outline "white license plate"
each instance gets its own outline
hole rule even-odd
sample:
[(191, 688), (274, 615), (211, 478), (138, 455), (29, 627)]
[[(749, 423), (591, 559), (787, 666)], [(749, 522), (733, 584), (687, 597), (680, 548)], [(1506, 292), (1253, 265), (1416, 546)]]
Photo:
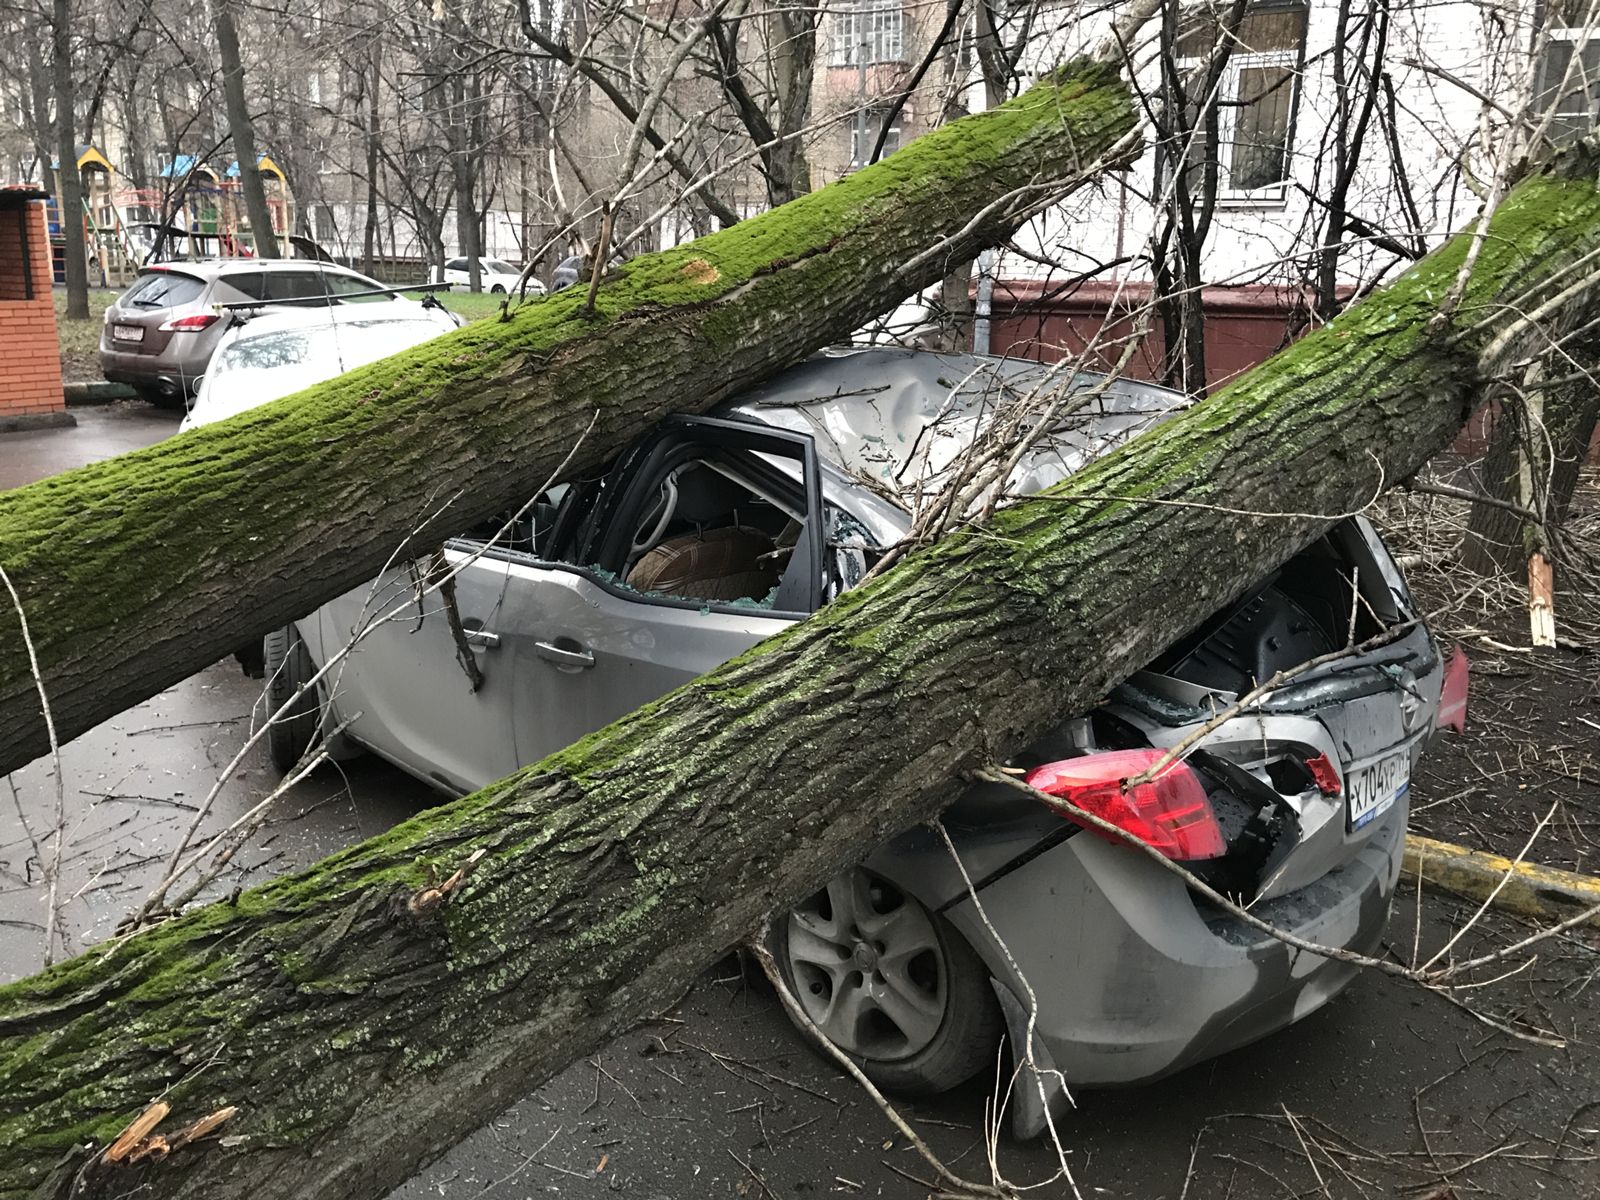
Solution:
[(143, 327), (123, 324), (114, 324), (112, 330), (113, 338), (117, 340), (136, 342), (142, 342), (146, 331)]
[(1353, 772), (1346, 781), (1348, 828), (1352, 831), (1360, 829), (1387, 811), (1400, 796), (1404, 795), (1409, 786), (1410, 755), (1403, 751)]

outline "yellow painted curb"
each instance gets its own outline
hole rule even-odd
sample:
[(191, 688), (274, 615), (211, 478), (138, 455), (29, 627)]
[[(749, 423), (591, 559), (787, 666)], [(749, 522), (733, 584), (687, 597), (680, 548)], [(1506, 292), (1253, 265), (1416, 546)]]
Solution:
[[(1419, 874), (1427, 884), (1473, 900), (1484, 901), (1499, 887), (1492, 906), (1530, 917), (1557, 923), (1600, 905), (1600, 878), (1526, 863), (1411, 834), (1406, 841), (1403, 870), (1406, 877), (1415, 879)], [(1600, 914), (1592, 914), (1584, 924), (1600, 927)]]

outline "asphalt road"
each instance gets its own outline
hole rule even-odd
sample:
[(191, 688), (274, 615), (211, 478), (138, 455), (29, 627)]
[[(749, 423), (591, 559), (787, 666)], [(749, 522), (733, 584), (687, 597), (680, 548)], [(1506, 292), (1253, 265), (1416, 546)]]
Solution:
[[(1600, 1196), (1600, 1086), (1594, 1016), (1600, 961), (1592, 937), (1547, 942), (1534, 965), (1491, 987), (1458, 994), (1494, 1020), (1523, 1020), (1563, 1037), (1561, 1049), (1511, 1038), (1440, 996), (1373, 974), (1293, 1029), (1152, 1086), (1083, 1096), (1060, 1124), (1065, 1159), (1082, 1197), (1193, 1198), (1432, 1196)], [(808, 1050), (763, 991), (746, 985), (730, 958), (661, 1016), (548, 1082), (394, 1194), (400, 1200), (614, 1195), (655, 1198), (857, 1195), (916, 1198), (929, 1194), (930, 1172), (863, 1094)], [(257, 692), (230, 661), (216, 665), (72, 742), (63, 752), (63, 922), (74, 951), (104, 937), (160, 877), (172, 847), (249, 733)], [(267, 823), (214, 887), (222, 892), (307, 863), (387, 826), (437, 798), (404, 774), (361, 759), (300, 785), (273, 807)], [(44, 907), (39, 860), (50, 855), (58, 792), (51, 763), (42, 759), (15, 773), (0, 803), (0, 976), (18, 978), (41, 965)], [(175, 429), (175, 416), (132, 406), (81, 411), (78, 429), (0, 436), (0, 485), (9, 486), (154, 440)], [(926, 1141), (960, 1173), (987, 1178), (986, 1083), (906, 1110)], [(1451, 902), (1405, 895), (1391, 927), (1400, 956), (1411, 958), (1413, 937), (1437, 947), (1465, 915)], [(246, 813), (277, 780), (262, 751), (250, 751), (201, 828), (215, 831)], [(995, 1154), (1007, 1176), (1022, 1183), (1050, 1179), (1061, 1162), (1046, 1144), (1019, 1145), (1001, 1133)], [(1522, 928), (1493, 919), (1466, 940), (1520, 937)], [(1072, 1186), (1058, 1178), (1033, 1194), (1071, 1197)]]

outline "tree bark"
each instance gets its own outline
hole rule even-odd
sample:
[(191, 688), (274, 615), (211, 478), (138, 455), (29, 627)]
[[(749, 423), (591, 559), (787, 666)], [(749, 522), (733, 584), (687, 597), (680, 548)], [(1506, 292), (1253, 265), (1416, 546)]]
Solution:
[[(1503, 344), (1505, 315), (1462, 335), (1427, 330), (1467, 251), (1465, 235), (1235, 384), (1041, 496), (1002, 510), (985, 528), (957, 533), (762, 645), (541, 763), (319, 864), (0, 989), (0, 1199), (58, 1195), (86, 1160), (74, 1147), (106, 1145), (158, 1094), (172, 1107), (173, 1126), (237, 1105), (223, 1141), (199, 1143), (158, 1162), (90, 1168), (87, 1195), (375, 1198), (550, 1074), (666, 1004), (767, 912), (794, 902), (889, 834), (935, 812), (964, 773), (1006, 756), (1104, 692), (1329, 527), (1386, 481), (1407, 478), (1456, 434), (1489, 367), (1528, 346)], [(1600, 186), (1541, 177), (1514, 189), (1497, 213), (1461, 311), (1510, 315), (1534, 309), (1600, 246)], [(1545, 326), (1594, 307), (1594, 284), (1572, 293)]]
[[(1523, 516), (1498, 505), (1474, 503), (1462, 549), (1464, 565), (1483, 575), (1505, 575), (1523, 579), (1530, 553), (1547, 539), (1557, 542), (1600, 416), (1600, 392), (1585, 372), (1592, 371), (1597, 348), (1591, 344), (1548, 365), (1537, 385), (1543, 395), (1538, 429), (1527, 417), (1522, 398), (1505, 396), (1497, 412), (1479, 474), (1481, 488), (1492, 498), (1521, 505), (1543, 515), (1543, 530), (1527, 530)], [(1524, 495), (1523, 479), (1530, 485)]]
[[(581, 287), (522, 306), (511, 320), (483, 322), (275, 404), (123, 457), (0, 496), (0, 560), (21, 593), (59, 733), (68, 739), (373, 575), (401, 545), (425, 552), (461, 528), (527, 499), (578, 444), (569, 470), (590, 470), (670, 411), (702, 410), (836, 339), (1013, 229), (1041, 200), (1039, 180), (1061, 181), (1061, 193), (1133, 148), (1133, 108), (1111, 68), (1089, 64), (1045, 81), (1024, 98), (932, 133), (876, 167), (700, 242), (636, 258), (608, 275), (589, 314)], [(26, 653), (8, 624), (0, 645), (0, 771), (12, 769), (48, 748)]]
[(474, 165), (469, 144), (469, 124), (464, 110), (467, 103), (467, 93), (461, 78), (458, 74), (452, 82), (454, 100), (448, 122), (455, 222), (458, 254), (466, 259), (468, 275), (468, 291), (476, 294), (482, 292), (482, 281), (477, 217), (474, 200)]
[(55, 102), (55, 149), (58, 162), (56, 196), (64, 245), (64, 269), (67, 294), (67, 319), (89, 320), (85, 217), (75, 129), (75, 87), (71, 54), (73, 19), (71, 0), (52, 0), (53, 87)]
[(258, 257), (272, 259), (281, 257), (260, 173), (257, 167), (259, 156), (255, 141), (254, 126), (246, 99), (244, 73), (236, 27), (228, 0), (214, 0), (214, 16), (228, 125), (238, 167), (240, 184), (251, 229), (253, 249)]
[(378, 47), (374, 46), (362, 64), (361, 80), (366, 92), (364, 99), (365, 108), (362, 132), (365, 158), (365, 212), (363, 234), (363, 272), (370, 277), (374, 275), (375, 267), (374, 257), (378, 226), (378, 197), (379, 143), (382, 136), (380, 98), (381, 77)]

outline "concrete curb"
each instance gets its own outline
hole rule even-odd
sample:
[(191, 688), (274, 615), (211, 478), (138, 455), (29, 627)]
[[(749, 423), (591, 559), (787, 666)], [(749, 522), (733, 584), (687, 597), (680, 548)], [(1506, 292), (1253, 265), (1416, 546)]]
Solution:
[(65, 410), (52, 412), (24, 414), (0, 417), (0, 433), (23, 432), (49, 428), (73, 427), (77, 424), (76, 418)]
[(134, 398), (137, 394), (130, 385), (106, 381), (64, 382), (63, 391), (66, 406), (73, 407), (108, 404), (118, 400)]
[[(1403, 875), (1413, 878), (1419, 876), (1429, 885), (1481, 903), (1500, 887), (1492, 906), (1528, 917), (1559, 923), (1600, 904), (1600, 878), (1526, 863), (1518, 863), (1503, 857), (1411, 834), (1405, 845)], [(1600, 928), (1600, 914), (1592, 914), (1584, 924)]]

